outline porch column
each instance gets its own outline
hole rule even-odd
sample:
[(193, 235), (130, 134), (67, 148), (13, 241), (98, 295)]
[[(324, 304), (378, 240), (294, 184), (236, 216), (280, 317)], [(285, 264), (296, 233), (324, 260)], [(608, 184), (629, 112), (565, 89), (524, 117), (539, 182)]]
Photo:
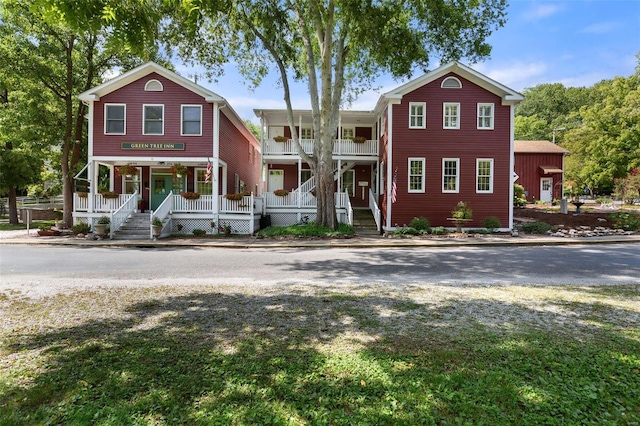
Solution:
[(342, 170), (341, 172), (342, 161), (340, 158), (338, 161), (338, 172), (337, 187), (337, 191), (339, 195), (337, 198), (337, 204), (341, 207), (342, 207), (341, 203), (340, 203), (342, 191)]
[(301, 208), (302, 204), (302, 195), (301, 190), (300, 192), (302, 182), (301, 181), (301, 165), (302, 161), (300, 156), (298, 156), (298, 184), (297, 188), (298, 198), (297, 200), (298, 208)]
[(95, 164), (92, 159), (89, 163), (87, 171), (87, 176), (89, 180), (88, 185), (89, 183), (88, 194), (88, 212), (91, 213), (94, 211), (94, 193), (96, 186), (93, 182), (96, 182), (95, 169)]
[(215, 216), (219, 211), (219, 186), (222, 184), (219, 181), (219, 152), (220, 130), (220, 107), (218, 102), (213, 102), (213, 119), (214, 129), (213, 133), (212, 162), (212, 177), (213, 181), (212, 188), (212, 212)]

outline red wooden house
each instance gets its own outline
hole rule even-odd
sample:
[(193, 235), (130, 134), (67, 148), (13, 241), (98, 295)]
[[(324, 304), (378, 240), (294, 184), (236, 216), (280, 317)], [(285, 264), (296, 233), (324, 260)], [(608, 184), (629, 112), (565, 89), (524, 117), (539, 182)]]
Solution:
[(564, 157), (569, 151), (549, 141), (541, 140), (537, 141), (515, 141), (515, 165), (514, 170), (517, 176), (516, 182), (525, 188), (525, 194), (528, 201), (538, 201), (550, 202), (555, 199), (562, 198), (562, 187), (564, 180)]
[[(85, 190), (76, 192), (74, 199), (74, 216), (76, 221), (94, 222), (103, 215), (110, 216), (112, 234), (120, 229), (136, 210), (146, 211), (143, 217), (148, 226), (153, 216), (164, 223), (163, 234), (190, 233), (196, 228), (212, 234), (229, 227), (235, 232), (252, 233), (261, 210), (254, 200), (260, 189), (260, 144), (224, 98), (150, 61), (82, 94), (78, 97), (89, 106), (88, 121), (88, 165), (77, 177), (77, 183), (87, 182)], [(224, 194), (245, 192), (240, 200), (227, 199)]]
[(466, 202), (473, 211), (473, 221), (466, 226), (481, 228), (486, 217), (495, 216), (501, 221), (503, 231), (513, 227), (513, 161), (514, 107), (524, 98), (520, 94), (464, 65), (455, 62), (444, 65), (381, 96), (375, 111), (380, 120), (380, 203), (386, 230), (409, 223), (413, 217), (425, 216), (433, 226), (451, 226), (451, 213), (459, 201)]

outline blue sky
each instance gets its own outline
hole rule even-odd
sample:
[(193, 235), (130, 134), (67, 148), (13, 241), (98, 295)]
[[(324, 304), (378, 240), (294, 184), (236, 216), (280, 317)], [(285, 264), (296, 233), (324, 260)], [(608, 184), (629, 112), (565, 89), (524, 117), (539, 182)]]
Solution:
[[(635, 55), (640, 51), (640, 0), (573, 0), (553, 1), (511, 0), (507, 12), (507, 24), (490, 37), (489, 42), (493, 47), (490, 59), (477, 64), (469, 64), (477, 70), (507, 86), (518, 91), (543, 83), (559, 82), (567, 86), (590, 86), (599, 81), (617, 76), (628, 76), (634, 73), (637, 62)], [(226, 98), (240, 116), (258, 122), (253, 112), (253, 108), (284, 108), (282, 89), (277, 85), (275, 72), (253, 91), (243, 82), (233, 65), (228, 65), (224, 77), (217, 82), (199, 82), (204, 86)], [(372, 110), (380, 94), (390, 90), (403, 83), (383, 74), (377, 79), (380, 89), (365, 93), (347, 109)], [(292, 99), (294, 108), (309, 109), (309, 102), (305, 84), (294, 87)], [(184, 75), (192, 74), (194, 70), (187, 70), (176, 62), (177, 71)], [(439, 65), (434, 62), (433, 69)]]

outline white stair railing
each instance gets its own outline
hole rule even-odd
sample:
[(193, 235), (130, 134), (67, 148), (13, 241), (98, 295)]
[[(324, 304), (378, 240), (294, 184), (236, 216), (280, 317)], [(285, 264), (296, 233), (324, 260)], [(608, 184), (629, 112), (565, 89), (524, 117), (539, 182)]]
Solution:
[(115, 232), (117, 232), (129, 216), (136, 210), (138, 203), (137, 191), (135, 191), (118, 209), (110, 213), (110, 229), (109, 236), (111, 240)]
[(170, 229), (171, 224), (170, 215), (173, 204), (173, 194), (169, 193), (163, 201), (158, 207), (155, 211), (151, 211), (150, 219), (151, 221), (149, 225), (150, 239), (153, 239), (153, 229), (151, 223), (156, 218), (163, 222), (163, 227), (161, 232), (161, 236), (169, 235), (167, 229)]
[(369, 190), (369, 207), (374, 217), (378, 232), (382, 231), (381, 230), (381, 211), (377, 203), (377, 196), (373, 192), (371, 188)]

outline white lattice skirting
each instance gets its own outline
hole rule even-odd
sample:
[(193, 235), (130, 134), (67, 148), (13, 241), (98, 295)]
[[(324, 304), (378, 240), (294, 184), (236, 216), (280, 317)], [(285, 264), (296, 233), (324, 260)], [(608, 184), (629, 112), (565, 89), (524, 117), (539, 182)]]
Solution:
[[(221, 218), (217, 223), (208, 219), (196, 219), (176, 218), (172, 220), (172, 233), (186, 235), (191, 235), (195, 229), (204, 230), (208, 235), (224, 233), (221, 229), (223, 229), (230, 225), (232, 234), (242, 234), (247, 235), (251, 234), (251, 225), (250, 218), (245, 219), (229, 218), (230, 219)], [(259, 218), (255, 219), (254, 229), (258, 231), (259, 222)]]

